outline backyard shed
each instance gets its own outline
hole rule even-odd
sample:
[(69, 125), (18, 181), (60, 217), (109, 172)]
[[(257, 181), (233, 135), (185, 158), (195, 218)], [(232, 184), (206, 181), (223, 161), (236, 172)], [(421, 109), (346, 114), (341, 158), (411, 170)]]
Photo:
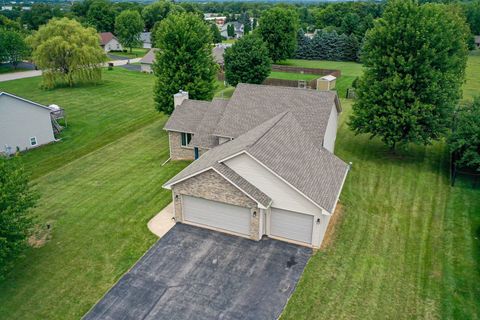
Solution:
[(336, 84), (336, 77), (332, 75), (328, 75), (322, 77), (317, 80), (317, 90), (324, 91), (326, 91), (334, 89)]

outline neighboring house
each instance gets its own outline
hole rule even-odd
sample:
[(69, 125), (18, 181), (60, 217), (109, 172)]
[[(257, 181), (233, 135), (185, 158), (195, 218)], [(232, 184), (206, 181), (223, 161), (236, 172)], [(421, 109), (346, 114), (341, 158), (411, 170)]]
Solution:
[(99, 34), (100, 42), (101, 47), (103, 48), (105, 52), (116, 51), (122, 51), (123, 49), (122, 45), (120, 43), (116, 37), (110, 32), (104, 32)]
[(48, 106), (33, 102), (5, 92), (0, 92), (0, 153), (8, 154), (12, 154), (17, 151), (22, 151), (33, 148), (56, 141), (55, 135), (61, 128), (55, 120), (63, 116), (63, 110), (54, 105)]
[(180, 92), (174, 96), (175, 109), (164, 128), (169, 133), (170, 156), (172, 160), (196, 160), (163, 186), (172, 190), (176, 221), (199, 226), (257, 240), (265, 236), (316, 248), (320, 247), (350, 167), (333, 154), (339, 113), (341, 108), (336, 92), (246, 84), (239, 84), (230, 100), (215, 99), (210, 102), (188, 99), (188, 93)]
[(475, 41), (475, 45), (477, 49), (480, 49), (480, 36), (476, 36), (474, 37)]
[(142, 72), (151, 73), (153, 72), (152, 66), (154, 61), (155, 61), (155, 55), (158, 50), (159, 49), (153, 48), (148, 51), (148, 52), (140, 61), (141, 66), (141, 70)]
[[(140, 61), (141, 66), (141, 70), (142, 72), (151, 73), (153, 72), (152, 67), (153, 64), (155, 60), (155, 53), (159, 50), (156, 48), (152, 48)], [(223, 65), (224, 63), (223, 56), (225, 49), (229, 45), (216, 45), (212, 50), (212, 54), (215, 60), (222, 70), (223, 70)]]
[(221, 28), (220, 31), (222, 37), (229, 38), (227, 29), (229, 25), (233, 25), (234, 27), (234, 31), (235, 33), (234, 38), (238, 38), (236, 39), (243, 37), (244, 33), (244, 26), (243, 24), (236, 21), (232, 22), (225, 23)]
[(217, 14), (209, 13), (205, 13), (204, 16), (204, 20), (207, 21), (211, 22), (213, 21), (219, 27), (223, 26), (225, 24), (227, 17), (225, 16), (217, 16)]
[(151, 32), (142, 32), (144, 33), (140, 33), (140, 37), (139, 38), (142, 43), (143, 48), (148, 48), (148, 49), (152, 48), (151, 37)]

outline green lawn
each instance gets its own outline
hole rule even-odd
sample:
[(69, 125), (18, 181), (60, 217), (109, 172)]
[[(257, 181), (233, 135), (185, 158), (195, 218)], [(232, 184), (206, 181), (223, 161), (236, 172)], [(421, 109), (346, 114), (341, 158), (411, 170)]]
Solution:
[[(172, 200), (169, 192), (161, 188), (162, 183), (186, 166), (187, 162), (169, 162), (163, 167), (159, 166), (168, 158), (168, 140), (162, 128), (167, 117), (154, 112), (152, 94), (153, 76), (120, 69), (105, 72), (105, 83), (95, 86), (45, 91), (38, 89), (39, 78), (0, 83), (0, 88), (43, 103), (56, 103), (67, 109), (69, 124), (62, 142), (26, 153), (22, 158), (36, 177), (34, 186), (42, 195), (36, 211), (39, 223), (52, 225), (51, 240), (39, 249), (29, 249), (23, 259), (19, 259), (12, 274), (0, 285), (0, 319), (79, 319), (156, 240), (146, 227), (147, 221)], [(443, 142), (429, 147), (411, 147), (392, 157), (378, 140), (352, 134), (346, 124), (352, 101), (342, 100), (344, 110), (338, 135), (336, 152), (343, 160), (354, 162), (341, 197), (344, 212), (331, 245), (313, 256), (283, 315), (283, 319), (405, 319), (419, 318), (480, 319), (480, 242), (480, 188), (472, 189), (470, 184), (462, 181), (453, 189), (448, 183), (448, 156)], [(360, 66), (341, 63), (343, 75), (354, 77)], [(474, 58), (469, 63), (469, 74), (479, 73), (479, 65)], [(468, 87), (475, 88), (477, 79), (471, 77), (465, 87), (465, 96), (469, 96)], [(219, 85), (225, 96), (233, 91)], [(331, 62), (315, 62), (327, 66)]]
[(470, 54), (467, 66), (466, 78), (466, 82), (464, 85), (464, 98), (470, 100), (476, 95), (480, 95), (480, 50), (476, 50)]
[(132, 48), (132, 52), (131, 53), (129, 48), (128, 47), (127, 52), (110, 52), (112, 55), (125, 57), (128, 58), (136, 58), (143, 57), (149, 50), (150, 49), (140, 48)]
[(353, 161), (353, 168), (350, 173), (341, 196), (341, 203), (344, 208), (343, 219), (336, 230), (332, 246), (315, 254), (308, 264), (301, 280), (281, 319), (479, 319), (480, 315), (480, 249), (480, 188), (473, 190), (470, 184), (460, 183), (454, 188), (450, 187), (448, 177), (448, 156), (444, 143), (437, 143), (429, 147), (412, 147), (392, 157), (377, 139), (370, 140), (365, 136), (354, 136), (345, 123), (351, 110), (350, 102), (343, 100), (344, 111), (338, 136), (336, 152), (344, 161)]
[(36, 180), (36, 189), (41, 192), (41, 199), (35, 212), (40, 222), (52, 224), (52, 239), (42, 248), (28, 250), (5, 282), (0, 284), (0, 319), (79, 319), (143, 254), (157, 239), (147, 228), (147, 221), (171, 201), (171, 192), (162, 188), (162, 184), (186, 166), (187, 162), (170, 162), (161, 168), (161, 164), (170, 157), (167, 136), (162, 129), (166, 116), (120, 139)]
[(231, 39), (227, 39), (222, 41), (222, 43), (227, 44), (233, 44), (238, 40), (233, 38)]
[(272, 71), (269, 76), (269, 78), (283, 79), (288, 80), (303, 80), (307, 81), (315, 79), (321, 77), (318, 75), (309, 74), (305, 74), (286, 72), (276, 72)]
[(129, 71), (122, 68), (116, 68), (110, 71), (104, 69), (104, 80), (102, 84), (73, 88), (64, 88), (47, 91), (40, 89), (40, 77), (30, 78), (0, 83), (0, 89), (43, 104), (56, 104), (66, 109), (68, 127), (61, 135), (62, 141), (45, 146), (23, 155), (24, 163), (34, 178), (72, 161), (109, 143), (158, 119), (159, 115), (154, 109), (152, 93), (154, 81), (153, 75)]

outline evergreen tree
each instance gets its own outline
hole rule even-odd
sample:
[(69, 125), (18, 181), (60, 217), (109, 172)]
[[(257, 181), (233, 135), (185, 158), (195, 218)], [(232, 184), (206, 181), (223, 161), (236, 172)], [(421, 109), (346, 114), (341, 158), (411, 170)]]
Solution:
[(210, 26), (211, 33), (212, 35), (213, 43), (221, 43), (223, 39), (219, 29), (215, 23), (212, 23)]
[(235, 86), (239, 83), (249, 83), (260, 84), (267, 78), (271, 71), (271, 63), (266, 45), (258, 35), (253, 34), (251, 35), (247, 35), (238, 40), (231, 48), (227, 48), (224, 55), (225, 67), (225, 77), (227, 82), (231, 85)]
[(455, 7), (438, 4), (427, 4), (419, 6), (415, 0), (391, 0), (388, 4), (383, 17), (367, 34), (362, 54), (362, 59), (365, 69), (357, 91), (358, 98), (353, 107), (353, 115), (349, 124), (356, 134), (367, 133), (372, 137), (379, 136), (385, 144), (394, 149), (398, 143), (412, 143), (427, 144), (443, 135), (450, 126), (453, 109), (461, 96), (461, 89), (465, 74), (467, 54), (466, 41), (469, 33), (467, 25)]
[(210, 28), (199, 16), (193, 13), (180, 13), (170, 15), (160, 23), (158, 30), (155, 36), (158, 49), (153, 69), (156, 76), (155, 96), (156, 108), (160, 111), (170, 115), (173, 110), (173, 95), (181, 90), (188, 91), (190, 99), (211, 100), (215, 92), (217, 66), (213, 58), (211, 45), (212, 41)]

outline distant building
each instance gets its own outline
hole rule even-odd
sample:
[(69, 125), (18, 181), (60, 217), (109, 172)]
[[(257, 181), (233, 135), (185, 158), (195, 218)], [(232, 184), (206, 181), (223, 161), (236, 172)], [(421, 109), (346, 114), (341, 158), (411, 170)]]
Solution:
[(46, 106), (5, 92), (0, 92), (0, 153), (9, 155), (19, 151), (23, 151), (56, 141), (55, 136), (62, 128), (56, 120), (63, 117), (63, 110), (55, 105)]
[(244, 33), (244, 26), (242, 23), (235, 21), (234, 22), (230, 22), (223, 25), (220, 30), (222, 37), (228, 38), (232, 38), (228, 36), (228, 27), (229, 25), (233, 25), (234, 27), (234, 34), (233, 38), (237, 38), (237, 39), (243, 37)]
[(216, 14), (210, 13), (205, 13), (204, 16), (204, 20), (214, 22), (217, 26), (221, 27), (225, 24), (227, 17), (225, 16), (217, 16)]
[(104, 32), (99, 34), (100, 42), (101, 47), (103, 48), (105, 52), (116, 51), (122, 51), (123, 49), (122, 45), (120, 43), (116, 37), (110, 32)]
[(144, 32), (140, 34), (140, 40), (142, 43), (142, 47), (145, 48), (151, 49), (152, 48), (151, 37), (151, 32)]
[(476, 36), (474, 37), (475, 39), (475, 44), (477, 49), (480, 49), (480, 36)]

